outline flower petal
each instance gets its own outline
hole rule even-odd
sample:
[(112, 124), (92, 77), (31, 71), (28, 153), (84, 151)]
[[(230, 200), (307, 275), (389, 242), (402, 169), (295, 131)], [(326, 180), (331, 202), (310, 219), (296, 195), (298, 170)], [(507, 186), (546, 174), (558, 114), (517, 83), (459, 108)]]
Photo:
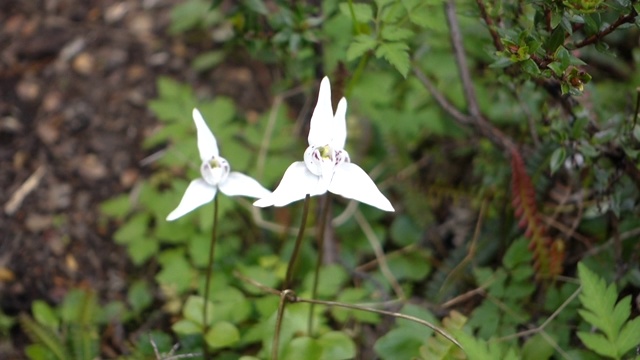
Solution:
[(320, 180), (320, 177), (313, 174), (308, 170), (304, 162), (294, 162), (286, 171), (278, 187), (270, 195), (255, 202), (254, 206), (263, 207), (273, 206), (280, 207), (302, 199), (308, 194), (312, 196), (317, 195), (324, 194), (327, 190), (326, 186), (323, 186)]
[(321, 82), (319, 91), (318, 100), (310, 121), (310, 129), (308, 137), (309, 145), (316, 146), (321, 146), (328, 145), (331, 140), (331, 136), (333, 119), (333, 110), (331, 102), (331, 92), (329, 79), (325, 76)]
[(256, 198), (263, 198), (270, 195), (270, 191), (266, 189), (254, 179), (248, 176), (238, 172), (231, 172), (226, 180), (219, 184), (218, 187), (220, 191), (228, 196), (246, 196)]
[(208, 127), (200, 112), (194, 108), (192, 113), (193, 117), (197, 130), (197, 140), (200, 157), (203, 162), (210, 160), (213, 157), (219, 156), (219, 152), (216, 140), (214, 136)]
[(191, 182), (187, 188), (177, 208), (172, 211), (166, 218), (167, 221), (172, 221), (213, 200), (217, 191), (216, 187), (210, 185), (200, 178)]
[(341, 163), (336, 168), (333, 178), (329, 187), (329, 191), (347, 198), (356, 200), (363, 203), (373, 206), (385, 211), (394, 211), (394, 208), (387, 198), (382, 194), (373, 181), (364, 170), (357, 165), (352, 163)]
[(334, 118), (333, 122), (332, 137), (331, 145), (334, 150), (344, 149), (346, 141), (347, 133), (346, 119), (347, 100), (343, 97), (339, 102), (337, 108)]

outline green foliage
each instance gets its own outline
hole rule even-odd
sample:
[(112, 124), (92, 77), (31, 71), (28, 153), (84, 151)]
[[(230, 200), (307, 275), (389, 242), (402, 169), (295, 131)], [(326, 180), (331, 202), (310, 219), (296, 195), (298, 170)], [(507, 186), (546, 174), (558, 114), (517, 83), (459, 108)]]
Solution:
[[(112, 239), (125, 248), (137, 272), (128, 280), (127, 303), (109, 304), (97, 318), (116, 317), (132, 328), (144, 321), (146, 314), (161, 308), (169, 326), (150, 335), (165, 353), (178, 340), (185, 352), (199, 352), (205, 345), (218, 359), (253, 359), (270, 357), (279, 298), (234, 277), (234, 271), (276, 290), (282, 283), (293, 244), (288, 232), (298, 226), (299, 204), (262, 212), (258, 223), (248, 201), (219, 197), (220, 215), (212, 286), (205, 304), (204, 287), (214, 209), (206, 205), (170, 224), (164, 218), (178, 203), (190, 180), (199, 176), (199, 161), (191, 110), (198, 106), (233, 169), (248, 173), (273, 189), (291, 162), (300, 160), (305, 147), (306, 125), (316, 100), (312, 85), (321, 73), (330, 75), (335, 97), (345, 95), (349, 102), (347, 151), (393, 201), (398, 212), (386, 215), (360, 204), (359, 208), (386, 254), (384, 264), (406, 294), (399, 300), (368, 239), (343, 198), (334, 197), (328, 234), (333, 264), (321, 267), (317, 298), (351, 304), (394, 300), (402, 302), (402, 311), (441, 326), (462, 344), (463, 350), (421, 325), (398, 319), (388, 332), (380, 314), (318, 305), (311, 316), (309, 304), (288, 304), (284, 316), (279, 352), (281, 359), (345, 359), (361, 357), (362, 339), (373, 333), (378, 337), (372, 350), (382, 359), (489, 359), (624, 358), (638, 345), (639, 319), (631, 319), (630, 297), (617, 298), (640, 283), (637, 271), (621, 271), (618, 287), (607, 284), (582, 263), (605, 278), (613, 278), (616, 263), (636, 263), (638, 184), (640, 130), (633, 107), (638, 83), (636, 33), (623, 29), (637, 26), (638, 4), (622, 1), (453, 2), (469, 76), (461, 79), (450, 26), (442, 2), (417, 0), (323, 1), (319, 9), (307, 2), (249, 0), (237, 2), (187, 0), (172, 9), (170, 33), (200, 53), (189, 59), (193, 71), (205, 77), (220, 64), (237, 64), (238, 54), (264, 66), (273, 77), (256, 76), (257, 87), (277, 99), (269, 112), (220, 96), (212, 100), (197, 97), (192, 85), (161, 76), (156, 83), (158, 96), (147, 105), (161, 123), (143, 142), (145, 151), (167, 150), (152, 165), (152, 174), (131, 194), (119, 194), (104, 202), (99, 209), (116, 229)], [(82, 328), (67, 326), (83, 316), (36, 301), (28, 326), (35, 342), (27, 351), (31, 358), (63, 358), (74, 353), (91, 354), (93, 343), (79, 336), (68, 346), (66, 336)], [(311, 296), (317, 252), (315, 234), (309, 230), (304, 240), (293, 286), (298, 296)], [(577, 266), (582, 293), (576, 302), (577, 284), (549, 280), (571, 277), (574, 263), (556, 255), (563, 251), (582, 262)], [(132, 347), (132, 358), (155, 356), (148, 338), (141, 336)], [(318, 226), (321, 209), (314, 197), (308, 227)], [(470, 93), (475, 95), (481, 116), (471, 115)], [(521, 155), (516, 171), (508, 162), (512, 150)], [(439, 322), (440, 304), (448, 301), (449, 316)], [(423, 71), (432, 88), (413, 74)], [(310, 334), (307, 327), (310, 315), (315, 325)], [(137, 279), (138, 270), (152, 283)], [(516, 175), (520, 185), (508, 188)], [(552, 277), (534, 277), (547, 270)]]
[(631, 307), (631, 296), (627, 296), (617, 302), (618, 294), (615, 284), (607, 285), (605, 281), (583, 264), (578, 263), (578, 273), (582, 289), (580, 300), (584, 309), (579, 310), (580, 316), (588, 323), (600, 331), (596, 333), (584, 331), (580, 331), (577, 335), (587, 347), (601, 355), (609, 358), (620, 359), (632, 349), (640, 344), (640, 318), (630, 319)]
[(99, 340), (98, 334), (99, 316), (94, 292), (78, 291), (71, 291), (65, 298), (60, 309), (57, 311), (44, 302), (40, 301), (34, 302), (32, 308), (33, 318), (26, 314), (20, 315), (20, 323), (23, 329), (28, 335), (34, 344), (28, 346), (26, 352), (30, 359), (38, 360), (43, 359), (91, 359), (98, 356)]

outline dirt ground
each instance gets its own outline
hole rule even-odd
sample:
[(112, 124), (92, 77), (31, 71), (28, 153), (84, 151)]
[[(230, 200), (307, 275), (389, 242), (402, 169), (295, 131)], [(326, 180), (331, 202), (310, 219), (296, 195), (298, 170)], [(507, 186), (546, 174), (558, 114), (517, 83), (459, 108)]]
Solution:
[[(124, 251), (113, 243), (110, 237), (112, 231), (100, 217), (98, 206), (101, 201), (130, 189), (150, 171), (140, 163), (148, 154), (141, 149), (141, 140), (159, 125), (147, 108), (147, 102), (154, 97), (156, 80), (159, 75), (168, 75), (178, 80), (193, 84), (198, 93), (208, 97), (218, 94), (233, 96), (248, 109), (269, 106), (264, 84), (269, 76), (262, 67), (247, 63), (226, 64), (206, 74), (197, 74), (188, 67), (195, 54), (214, 45), (203, 43), (198, 49), (167, 33), (171, 9), (180, 0), (33, 0), (1, 0), (0, 5), (0, 206), (0, 307), (5, 314), (13, 316), (30, 310), (32, 300), (41, 299), (53, 304), (59, 303), (70, 288), (83, 287), (96, 290), (102, 302), (123, 298), (126, 288), (126, 275), (132, 268)], [(20, 358), (17, 352), (26, 342), (25, 336), (17, 330), (12, 333), (13, 343), (0, 343), (0, 354)]]

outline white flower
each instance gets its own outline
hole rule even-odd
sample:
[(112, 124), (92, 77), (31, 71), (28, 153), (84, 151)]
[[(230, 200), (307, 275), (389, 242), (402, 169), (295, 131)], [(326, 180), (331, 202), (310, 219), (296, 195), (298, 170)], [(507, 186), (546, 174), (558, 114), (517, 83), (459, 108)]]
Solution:
[(304, 154), (304, 161), (294, 162), (286, 171), (277, 189), (269, 195), (255, 202), (254, 205), (259, 207), (276, 206), (284, 206), (290, 203), (304, 198), (307, 194), (311, 196), (324, 194), (328, 191), (387, 211), (395, 211), (389, 201), (379, 190), (367, 173), (357, 165), (350, 162), (349, 154), (344, 149), (346, 138), (346, 115), (347, 103), (345, 98), (341, 98), (334, 117), (331, 101), (331, 93), (329, 79), (325, 76), (321, 82), (318, 100), (311, 119), (308, 139), (309, 145)]
[(193, 109), (193, 117), (197, 131), (197, 143), (202, 164), (200, 168), (202, 177), (192, 181), (187, 188), (183, 197), (177, 208), (167, 216), (167, 221), (172, 221), (213, 200), (218, 190), (229, 196), (246, 196), (256, 198), (261, 198), (270, 195), (270, 191), (264, 188), (254, 179), (238, 172), (230, 172), (230, 166), (227, 160), (219, 156), (218, 146), (214, 136), (207, 126), (199, 110)]

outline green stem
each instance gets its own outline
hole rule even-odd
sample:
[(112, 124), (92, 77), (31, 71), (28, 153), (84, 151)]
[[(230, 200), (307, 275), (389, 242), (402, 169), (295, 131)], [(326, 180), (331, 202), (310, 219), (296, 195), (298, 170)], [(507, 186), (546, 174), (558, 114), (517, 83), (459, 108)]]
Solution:
[(280, 300), (278, 308), (274, 337), (272, 345), (272, 360), (278, 360), (279, 341), (281, 329), (282, 321), (284, 314), (286, 304), (290, 295), (295, 296), (292, 290), (286, 289), (280, 293)]
[(213, 269), (215, 250), (215, 246), (217, 238), (218, 203), (218, 197), (214, 197), (214, 212), (211, 242), (209, 252), (208, 264), (206, 273), (205, 288), (203, 312), (203, 337), (204, 343), (203, 348), (204, 358), (208, 360), (209, 356), (208, 347), (206, 341), (206, 335), (209, 329), (208, 314), (208, 302), (210, 290), (210, 286)]
[[(327, 193), (324, 197), (324, 202), (319, 226), (318, 237), (318, 249), (317, 247), (318, 255), (315, 270), (311, 299), (315, 299), (317, 296), (317, 291), (319, 280), (319, 273), (323, 262), (324, 254), (324, 242), (326, 225), (328, 220), (329, 210), (331, 202), (330, 201), (330, 195)], [(310, 307), (308, 322), (308, 335), (313, 336), (312, 332), (313, 326), (313, 317), (315, 304), (313, 302)]]
[(304, 201), (304, 205), (303, 209), (302, 220), (296, 240), (291, 258), (290, 259), (287, 270), (284, 284), (283, 289), (287, 289), (290, 287), (297, 259), (299, 253), (300, 247), (305, 230), (308, 214), (310, 200), (310, 196), (311, 195), (307, 194)]

